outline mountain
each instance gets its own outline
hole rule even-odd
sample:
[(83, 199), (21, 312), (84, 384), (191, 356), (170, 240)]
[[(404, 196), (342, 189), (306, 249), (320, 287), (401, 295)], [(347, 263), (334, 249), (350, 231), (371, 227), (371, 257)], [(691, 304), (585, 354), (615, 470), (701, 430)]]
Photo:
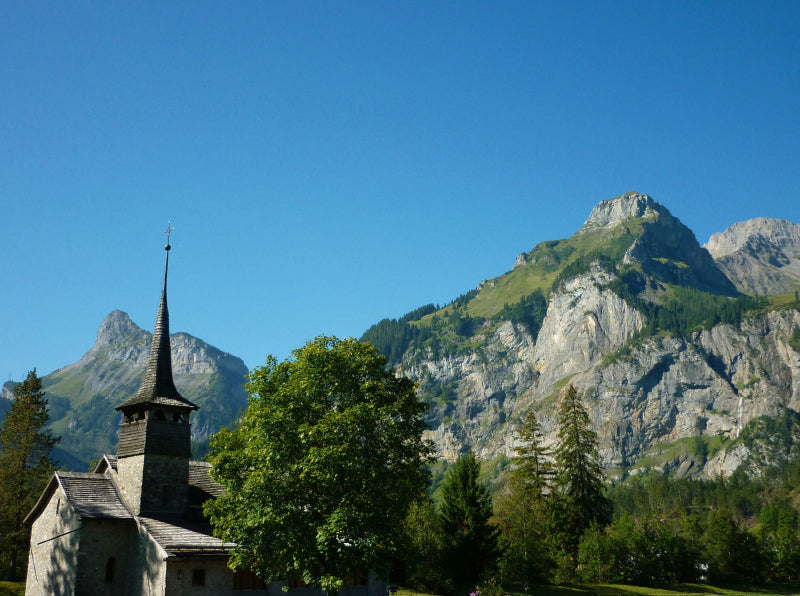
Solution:
[[(516, 428), (529, 409), (535, 410), (550, 446), (556, 438), (556, 403), (564, 386), (573, 383), (586, 404), (601, 443), (601, 454), (612, 477), (654, 469), (681, 476), (729, 475), (741, 464), (754, 471), (789, 452), (800, 435), (800, 369), (800, 302), (789, 299), (770, 301), (743, 295), (688, 228), (652, 197), (632, 192), (597, 204), (582, 227), (568, 239), (544, 242), (518, 256), (511, 271), (480, 284), (442, 309), (428, 305), (398, 319), (380, 321), (362, 336), (373, 342), (399, 371), (417, 382), (423, 399), (429, 403), (430, 436), (440, 457), (451, 461), (468, 449), (501, 465), (513, 452)], [(772, 432), (778, 419), (782, 432)]]
[(777, 219), (759, 218), (735, 224), (724, 232), (713, 234), (706, 246), (720, 268), (737, 286), (740, 291), (758, 295), (770, 295), (795, 291), (800, 287), (800, 224), (793, 224), (789, 221)]
[[(105, 453), (115, 454), (120, 415), (113, 408), (135, 393), (142, 382), (149, 354), (152, 335), (135, 325), (126, 313), (116, 310), (108, 315), (100, 325), (94, 346), (78, 361), (43, 377), (43, 385), (49, 404), (52, 430), (62, 438), (54, 456), (66, 467), (79, 471), (88, 470), (89, 462)], [(201, 450), (208, 438), (222, 426), (231, 424), (246, 406), (247, 395), (243, 387), (248, 371), (242, 359), (212, 347), (201, 340), (184, 333), (170, 334), (172, 366), (175, 384), (182, 395), (200, 407), (192, 416), (192, 440)]]

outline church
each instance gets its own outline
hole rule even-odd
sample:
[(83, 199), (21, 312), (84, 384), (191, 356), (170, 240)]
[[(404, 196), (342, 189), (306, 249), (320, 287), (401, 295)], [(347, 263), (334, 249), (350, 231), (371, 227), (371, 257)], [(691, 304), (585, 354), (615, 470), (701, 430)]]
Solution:
[[(170, 246), (167, 242), (163, 286), (145, 377), (136, 394), (115, 408), (122, 413), (116, 456), (106, 454), (91, 473), (56, 471), (25, 521), (32, 527), (25, 595), (30, 596), (74, 595), (221, 595), (258, 594), (276, 596), (285, 594), (282, 583), (264, 585), (252, 572), (233, 572), (226, 565), (233, 543), (226, 543), (213, 536), (211, 526), (202, 514), (202, 503), (222, 494), (223, 487), (210, 478), (210, 464), (191, 460), (190, 414), (199, 408), (180, 394), (173, 382), (166, 289)], [(381, 596), (386, 593), (386, 584), (370, 578), (366, 586), (352, 586), (344, 591), (351, 596)], [(293, 587), (288, 593), (299, 596), (318, 596), (325, 593), (317, 588)]]

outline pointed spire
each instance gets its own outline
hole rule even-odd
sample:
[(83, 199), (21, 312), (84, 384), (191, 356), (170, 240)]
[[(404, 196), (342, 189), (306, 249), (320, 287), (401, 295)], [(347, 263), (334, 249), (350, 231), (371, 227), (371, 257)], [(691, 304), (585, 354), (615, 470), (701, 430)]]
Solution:
[(196, 405), (181, 396), (174, 384), (171, 363), (171, 348), (169, 334), (169, 317), (167, 305), (167, 281), (169, 252), (171, 248), (169, 241), (170, 232), (174, 229), (170, 224), (166, 230), (167, 238), (163, 287), (157, 317), (153, 334), (149, 358), (143, 382), (136, 394), (115, 408), (119, 410), (133, 405), (146, 403), (188, 407), (192, 409), (199, 409)]

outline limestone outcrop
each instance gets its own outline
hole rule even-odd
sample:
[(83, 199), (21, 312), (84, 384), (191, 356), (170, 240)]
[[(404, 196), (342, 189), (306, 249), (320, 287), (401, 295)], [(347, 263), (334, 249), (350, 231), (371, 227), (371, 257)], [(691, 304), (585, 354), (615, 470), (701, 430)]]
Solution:
[[(775, 269), (786, 280), (800, 258), (798, 226), (777, 220), (758, 220), (731, 227), (725, 234), (712, 236), (707, 249), (700, 246), (692, 232), (659, 203), (640, 193), (632, 193), (598, 204), (572, 239), (541, 243), (532, 252), (519, 255), (511, 272), (481, 283), (472, 302), (438, 312), (445, 319), (461, 307), (462, 316), (482, 313), (481, 323), (467, 338), (440, 334), (426, 343), (411, 343), (397, 370), (418, 382), (421, 395), (431, 403), (429, 437), (434, 440), (440, 457), (452, 461), (469, 448), (484, 460), (513, 455), (516, 427), (531, 408), (537, 413), (548, 444), (555, 442), (557, 402), (564, 385), (573, 384), (584, 400), (600, 440), (602, 457), (611, 476), (655, 469), (679, 476), (712, 477), (731, 474), (743, 463), (753, 470), (775, 456), (740, 438), (747, 427), (765, 416), (774, 417), (788, 410), (800, 411), (800, 354), (790, 338), (800, 326), (800, 311), (796, 307), (751, 312), (739, 322), (697, 327), (689, 333), (643, 333), (649, 314), (619, 293), (620, 276), (634, 274), (642, 281), (637, 298), (653, 304), (672, 296), (670, 288), (681, 287), (735, 301), (737, 290), (717, 262), (746, 251), (753, 263), (784, 263)], [(520, 285), (523, 275), (528, 280), (557, 280), (547, 298), (547, 311), (535, 336), (525, 324), (500, 318), (487, 304)], [(764, 284), (741, 271), (736, 286), (774, 290), (777, 286)], [(591, 264), (581, 269), (579, 255)], [(772, 257), (759, 251), (769, 245)], [(555, 274), (575, 270), (574, 275)]]
[(794, 224), (786, 220), (763, 218), (757, 218), (735, 224), (723, 232), (714, 234), (710, 238), (706, 246), (720, 268), (736, 285), (740, 291), (757, 295), (772, 295), (800, 290), (800, 224)]

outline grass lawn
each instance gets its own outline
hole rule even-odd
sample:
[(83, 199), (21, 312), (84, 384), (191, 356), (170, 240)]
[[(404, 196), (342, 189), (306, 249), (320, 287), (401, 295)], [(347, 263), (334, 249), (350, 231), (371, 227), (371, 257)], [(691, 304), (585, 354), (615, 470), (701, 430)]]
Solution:
[[(732, 596), (753, 595), (768, 596), (772, 595), (795, 596), (800, 596), (800, 585), (743, 586), (725, 587), (704, 584), (679, 584), (660, 587), (644, 587), (610, 584), (591, 584), (587, 585), (566, 585), (562, 586), (548, 585), (532, 585), (527, 592), (527, 596), (577, 596), (593, 594), (605, 596), (666, 596), (689, 595), (701, 596), (720, 595)], [(395, 596), (435, 596), (417, 593), (406, 589), (399, 589)], [(525, 592), (519, 591), (520, 587), (516, 586), (512, 589), (503, 593), (507, 596), (525, 596)]]
[(10, 582), (0, 581), (0, 596), (23, 596), (25, 589), (25, 582)]

